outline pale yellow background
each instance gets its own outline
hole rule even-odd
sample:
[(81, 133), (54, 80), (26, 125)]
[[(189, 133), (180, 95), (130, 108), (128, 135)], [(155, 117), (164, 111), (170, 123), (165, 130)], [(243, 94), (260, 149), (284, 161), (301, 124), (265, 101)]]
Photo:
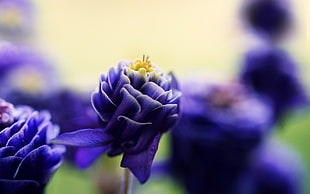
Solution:
[[(67, 85), (92, 87), (97, 84), (98, 75), (102, 72), (106, 72), (110, 66), (115, 66), (120, 59), (133, 60), (145, 54), (150, 55), (152, 61), (167, 71), (172, 71), (179, 77), (194, 73), (202, 73), (211, 80), (218, 79), (232, 79), (238, 68), (242, 54), (249, 46), (253, 45), (251, 34), (243, 25), (239, 13), (242, 0), (156, 0), (115, 0), (111, 1), (103, 0), (36, 0), (37, 12), (37, 29), (36, 44), (55, 60), (55, 64), (59, 66), (63, 74), (63, 80)], [(304, 79), (308, 79), (304, 72), (310, 72), (309, 61), (309, 21), (309, 2), (305, 0), (292, 0), (291, 4), (295, 17), (295, 27), (292, 31), (290, 38), (281, 45), (291, 53), (300, 64)]]

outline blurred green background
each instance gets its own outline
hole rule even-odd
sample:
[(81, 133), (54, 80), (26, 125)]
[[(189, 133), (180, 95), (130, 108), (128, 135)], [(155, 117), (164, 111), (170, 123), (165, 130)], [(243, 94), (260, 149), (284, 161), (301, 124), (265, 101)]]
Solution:
[[(115, 66), (120, 59), (133, 60), (145, 54), (149, 55), (152, 61), (166, 71), (173, 71), (177, 77), (183, 78), (191, 74), (204, 74), (207, 79), (218, 81), (234, 79), (240, 65), (240, 61), (243, 53), (257, 42), (243, 25), (239, 10), (242, 4), (242, 0), (217, 1), (195, 0), (190, 1), (182, 0), (148, 0), (116, 0), (112, 1), (100, 0), (55, 0), (49, 1), (35, 0), (37, 15), (37, 24), (35, 44), (54, 60), (62, 75), (61, 79), (67, 86), (79, 88), (95, 88), (100, 73), (107, 71), (110, 66)], [(310, 3), (306, 0), (291, 0), (292, 8), (295, 18), (295, 25), (291, 32), (291, 36), (280, 45), (293, 55), (301, 70), (301, 76), (309, 90), (310, 76), (310, 57), (308, 53), (310, 49)], [(47, 194), (64, 193), (71, 194), (96, 194), (95, 179), (106, 175), (95, 175), (101, 167), (100, 163), (109, 163), (113, 166), (118, 165), (118, 159), (105, 158), (97, 162), (95, 166), (85, 171), (79, 171), (65, 163), (56, 173), (47, 188)], [(289, 118), (285, 123), (284, 129), (277, 131), (278, 135), (299, 152), (304, 160), (307, 167), (310, 167), (310, 122), (308, 113)], [(179, 187), (168, 178), (164, 178), (164, 182), (154, 178), (144, 185), (136, 185), (136, 193), (182, 193)], [(167, 153), (168, 143), (165, 139), (161, 143), (157, 158), (164, 158)], [(306, 193), (310, 194), (309, 185)], [(309, 182), (308, 178), (305, 182)]]

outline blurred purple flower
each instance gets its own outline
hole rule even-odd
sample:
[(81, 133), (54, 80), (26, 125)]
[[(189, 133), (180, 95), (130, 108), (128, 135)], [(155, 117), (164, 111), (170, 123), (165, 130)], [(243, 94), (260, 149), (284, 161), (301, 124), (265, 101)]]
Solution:
[(7, 37), (4, 39), (10, 39), (10, 37), (17, 38), (21, 36), (27, 35), (33, 31), (34, 19), (34, 6), (31, 0), (0, 0), (0, 33), (1, 35)]
[(49, 60), (45, 58), (42, 54), (28, 47), (24, 46), (19, 46), (6, 42), (0, 42), (0, 97), (5, 99), (9, 99), (13, 104), (29, 104), (38, 105), (46, 103), (46, 99), (47, 95), (52, 94), (58, 87), (58, 77), (54, 67), (50, 64)]
[(240, 179), (240, 185), (237, 194), (297, 194), (302, 193), (305, 175), (305, 169), (303, 164), (298, 154), (293, 150), (279, 141), (272, 141), (274, 142), (269, 142), (265, 145), (261, 146), (254, 154), (250, 162), (249, 168)]
[(243, 19), (246, 23), (248, 27), (261, 36), (269, 41), (275, 41), (282, 37), (290, 28), (292, 24), (292, 16), (290, 10), (290, 6), (286, 0), (245, 0), (245, 4), (242, 9), (242, 13)]
[(26, 106), (20, 107), (15, 109), (12, 105), (0, 99), (0, 116), (1, 118), (0, 123), (1, 128), (0, 131), (0, 193), (7, 194), (25, 193), (42, 194), (47, 183), (54, 172), (60, 165), (62, 161), (62, 155), (65, 150), (64, 146), (52, 145), (48, 141), (58, 135), (59, 128), (50, 122), (50, 116), (48, 112), (37, 112)]
[(301, 83), (298, 70), (296, 65), (292, 58), (284, 51), (279, 49), (273, 48), (265, 49), (262, 48), (253, 50), (246, 53), (240, 75), (241, 81), (252, 90), (270, 101), (274, 110), (274, 115), (275, 119), (279, 119), (293, 109), (299, 107), (306, 105), (308, 101), (304, 87)]
[[(75, 90), (73, 89), (65, 88), (55, 92), (49, 96), (47, 101), (45, 103), (45, 109), (49, 110), (52, 116), (52, 121), (61, 127), (61, 133), (74, 131), (79, 129), (86, 128), (99, 128), (101, 123), (99, 118), (95, 110), (94, 110), (90, 101), (90, 93)], [(73, 147), (68, 147), (65, 155), (65, 159), (70, 162), (74, 162), (75, 158), (76, 150), (79, 148)]]
[(110, 156), (115, 156), (123, 153), (123, 157), (120, 166), (129, 168), (138, 179), (142, 183), (146, 182), (150, 175), (150, 170), (158, 145), (161, 135), (173, 126), (177, 120), (179, 110), (178, 106), (180, 93), (177, 88), (176, 80), (172, 74), (163, 74), (158, 67), (151, 63), (146, 57), (141, 60), (137, 60), (134, 62), (128, 62), (124, 61), (120, 62), (116, 68), (110, 68), (108, 75), (101, 75), (98, 89), (93, 93), (92, 98), (93, 106), (100, 118), (102, 122), (101, 128), (93, 129), (82, 129), (78, 131), (59, 135), (53, 142), (74, 146), (87, 147), (95, 147), (80, 149), (78, 153), (77, 160), (80, 167), (87, 167), (99, 157), (102, 153), (106, 152)]
[(170, 165), (173, 175), (185, 185), (188, 193), (195, 194), (207, 193), (220, 194), (225, 194), (230, 192), (233, 188), (240, 171), (246, 168), (249, 155), (261, 142), (270, 130), (272, 114), (267, 104), (254, 96), (248, 94), (244, 88), (237, 83), (232, 83), (225, 85), (220, 85), (208, 84), (202, 80), (191, 80), (181, 85), (182, 94), (181, 105), (182, 113), (179, 121), (172, 131), (172, 153), (170, 161)]

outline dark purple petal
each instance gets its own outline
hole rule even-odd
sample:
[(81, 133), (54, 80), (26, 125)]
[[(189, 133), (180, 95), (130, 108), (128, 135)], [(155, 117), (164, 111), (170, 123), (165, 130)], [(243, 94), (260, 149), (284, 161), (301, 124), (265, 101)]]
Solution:
[(72, 146), (89, 147), (102, 146), (110, 143), (113, 139), (113, 137), (107, 133), (106, 133), (104, 129), (83, 129), (75, 131), (61, 134), (57, 137), (51, 140), (52, 144), (53, 143), (68, 145)]
[(162, 106), (163, 105), (159, 102), (153, 99), (146, 95), (141, 95), (136, 98), (139, 103), (141, 107), (141, 111), (139, 113), (139, 117), (143, 118), (144, 117), (150, 112), (151, 112), (155, 109)]
[(153, 162), (154, 157), (157, 151), (159, 142), (161, 135), (157, 135), (154, 139), (153, 143), (152, 143), (148, 149), (138, 154), (133, 155), (125, 153), (124, 154), (121, 162), (121, 166), (130, 169), (132, 173), (136, 176), (140, 183), (142, 183), (142, 184), (146, 182), (150, 176), (151, 170), (151, 166)]
[(1, 131), (0, 132), (0, 147), (3, 146), (5, 146), (10, 137), (19, 131), (20, 128), (23, 124), (23, 122), (18, 122), (14, 123), (11, 127), (8, 127), (4, 129)]
[(106, 93), (102, 91), (93, 93), (92, 96), (92, 104), (95, 110), (98, 114), (102, 121), (106, 122), (110, 119), (112, 115), (112, 111), (115, 110), (116, 106), (114, 103)]
[(65, 151), (64, 147), (60, 146), (59, 146), (52, 148), (46, 145), (44, 145), (32, 151), (22, 160), (22, 161), (17, 169), (17, 171), (15, 175), (14, 174), (14, 179), (22, 179), (35, 180), (42, 184), (46, 184), (49, 180), (56, 168), (58, 168), (62, 161), (62, 155)]
[(119, 95), (121, 90), (125, 84), (129, 84), (130, 82), (129, 78), (122, 73), (119, 78), (118, 82), (116, 84), (114, 90), (113, 88), (113, 93), (111, 97), (113, 99), (117, 99)]
[(91, 147), (79, 148), (77, 152), (76, 151), (75, 160), (76, 164), (79, 168), (83, 169), (88, 167), (101, 155), (108, 149), (110, 148), (110, 145), (105, 145), (107, 146)]
[(0, 149), (0, 158), (6, 157), (9, 156), (13, 156), (15, 154), (16, 150), (13, 146), (6, 146), (1, 148)]
[(22, 160), (22, 158), (18, 157), (10, 156), (8, 157), (0, 158), (0, 179), (13, 179), (17, 169), (20, 164)]
[[(111, 117), (111, 121), (115, 121), (113, 122), (109, 122), (109, 125), (107, 126), (108, 130), (111, 130), (108, 128), (110, 128), (116, 125), (117, 118), (120, 116), (130, 116), (140, 111), (141, 109), (140, 105), (138, 102), (126, 89), (122, 88), (120, 92), (121, 92), (122, 100), (115, 111), (112, 118)], [(122, 129), (110, 129), (112, 130), (120, 130)]]
[(21, 158), (26, 157), (27, 154), (32, 151), (35, 147), (36, 142), (37, 142), (40, 137), (38, 135), (34, 137), (31, 142), (20, 149), (18, 150), (14, 156), (21, 157)]
[(5, 194), (43, 194), (43, 188), (37, 181), (29, 180), (16, 180), (0, 179), (0, 193)]
[(113, 68), (110, 68), (108, 73), (107, 76), (107, 81), (111, 90), (114, 90), (115, 83), (116, 83), (120, 74), (119, 70), (118, 72), (119, 68), (111, 67)]
[(171, 96), (172, 90), (168, 90), (170, 91), (166, 91), (162, 93), (156, 98), (154, 99), (156, 100), (162, 104), (166, 104), (168, 100), (169, 96)]
[(126, 128), (123, 132), (121, 136), (121, 138), (127, 138), (127, 139), (131, 137), (142, 127), (148, 125), (152, 125), (152, 123), (150, 122), (140, 122), (136, 121), (124, 116), (120, 116), (119, 115), (118, 120), (125, 120), (126, 124)]
[[(38, 117), (38, 112), (34, 112), (29, 118), (21, 129), (11, 137), (8, 141), (7, 146), (13, 146), (17, 149), (19, 149), (30, 142), (34, 135), (37, 133), (38, 129), (37, 121), (36, 121)], [(23, 139), (23, 141), (21, 141), (19, 140)]]

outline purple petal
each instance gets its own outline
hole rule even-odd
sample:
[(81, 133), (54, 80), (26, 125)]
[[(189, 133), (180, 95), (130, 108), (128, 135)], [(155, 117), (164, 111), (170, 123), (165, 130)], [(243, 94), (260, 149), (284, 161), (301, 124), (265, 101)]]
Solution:
[(142, 184), (146, 182), (150, 176), (152, 163), (156, 153), (161, 135), (157, 135), (153, 142), (148, 149), (138, 154), (131, 155), (131, 154), (124, 153), (121, 163), (121, 167), (126, 167), (130, 169), (132, 173), (136, 176), (140, 183)]
[(6, 145), (8, 140), (9, 140), (9, 138), (19, 131), (19, 130), (23, 124), (23, 122), (18, 122), (14, 123), (11, 127), (8, 127), (4, 129), (0, 132), (0, 145)]
[(122, 73), (120, 76), (118, 81), (113, 91), (112, 98), (113, 99), (117, 98), (120, 93), (121, 90), (125, 84), (129, 84), (130, 82), (129, 78)]
[(101, 155), (108, 149), (112, 146), (108, 145), (105, 145), (107, 146), (93, 147), (79, 148), (75, 156), (75, 160), (76, 164), (79, 168), (84, 169), (88, 167)]
[(43, 189), (37, 181), (29, 180), (16, 180), (0, 179), (0, 193), (7, 194), (30, 194), (43, 194)]
[[(28, 144), (32, 139), (34, 135), (38, 132), (38, 125), (37, 121), (39, 117), (38, 112), (33, 112), (31, 116), (28, 119), (22, 128), (9, 139), (7, 143), (7, 146), (13, 146), (17, 149), (19, 149), (24, 146)], [(22, 140), (24, 141), (21, 141)]]
[(144, 94), (149, 96), (153, 99), (155, 99), (163, 93), (165, 92), (162, 88), (153, 82), (146, 82), (141, 88), (141, 92)]
[(8, 157), (0, 158), (0, 180), (3, 179), (13, 179), (15, 172), (22, 160), (22, 158), (11, 156)]
[(39, 148), (32, 151), (24, 158), (17, 169), (18, 169), (14, 177), (14, 179), (24, 179), (35, 180), (42, 184), (46, 184), (49, 180), (54, 171), (58, 168), (62, 161), (62, 154), (63, 154), (65, 150), (63, 146), (59, 146), (52, 148), (46, 145), (44, 145), (40, 147)]
[(91, 98), (92, 100), (92, 104), (95, 110), (98, 114), (102, 121), (107, 122), (111, 118), (113, 110), (117, 107), (116, 106), (114, 103), (106, 93), (101, 91), (100, 93), (97, 92), (93, 93)]
[(29, 153), (35, 148), (35, 145), (38, 140), (40, 137), (37, 135), (36, 135), (29, 144), (25, 145), (25, 146), (18, 150), (14, 156), (17, 156), (22, 158), (26, 156)]
[(162, 93), (156, 98), (155, 99), (155, 100), (160, 102), (162, 104), (166, 104), (167, 102), (168, 97), (171, 95), (172, 91), (173, 90), (168, 90), (170, 91), (166, 91)]
[(118, 78), (120, 71), (119, 73), (118, 68), (113, 67), (111, 68), (110, 68), (108, 73), (107, 76), (107, 81), (109, 85), (109, 86), (113, 91), (114, 89), (114, 87), (113, 86), (115, 82), (115, 81), (119, 80), (116, 78)]
[(131, 85), (129, 84), (125, 84), (123, 88), (125, 88), (130, 94), (136, 98), (137, 97), (143, 94), (138, 90), (136, 89)]
[(113, 127), (113, 125), (114, 127), (119, 116), (129, 116), (129, 117), (138, 112), (142, 109), (141, 108), (137, 100), (124, 88), (122, 88), (120, 92), (121, 92), (122, 100), (118, 107), (117, 108), (109, 124), (109, 128), (113, 128), (112, 130), (118, 130)]
[(16, 151), (15, 147), (11, 146), (4, 146), (6, 147), (1, 147), (0, 150), (0, 158), (4, 158), (5, 157), (14, 155)]
[(51, 140), (52, 143), (68, 145), (73, 146), (85, 147), (89, 147), (102, 146), (110, 143), (113, 139), (113, 137), (107, 133), (106, 133), (104, 129), (83, 129), (75, 131), (61, 134), (57, 137)]
[(141, 106), (141, 112), (140, 110), (139, 114), (141, 118), (137, 119), (139, 120), (143, 120), (143, 117), (144, 119), (146, 115), (155, 109), (160, 107), (163, 105), (157, 101), (146, 95), (141, 95), (136, 98)]
[(129, 138), (137, 132), (140, 128), (141, 127), (145, 126), (146, 125), (150, 125), (153, 123), (149, 122), (140, 122), (136, 121), (124, 116), (120, 116), (119, 115), (118, 120), (124, 120), (126, 123), (127, 125), (125, 130), (124, 128), (123, 134), (122, 132), (121, 138)]

